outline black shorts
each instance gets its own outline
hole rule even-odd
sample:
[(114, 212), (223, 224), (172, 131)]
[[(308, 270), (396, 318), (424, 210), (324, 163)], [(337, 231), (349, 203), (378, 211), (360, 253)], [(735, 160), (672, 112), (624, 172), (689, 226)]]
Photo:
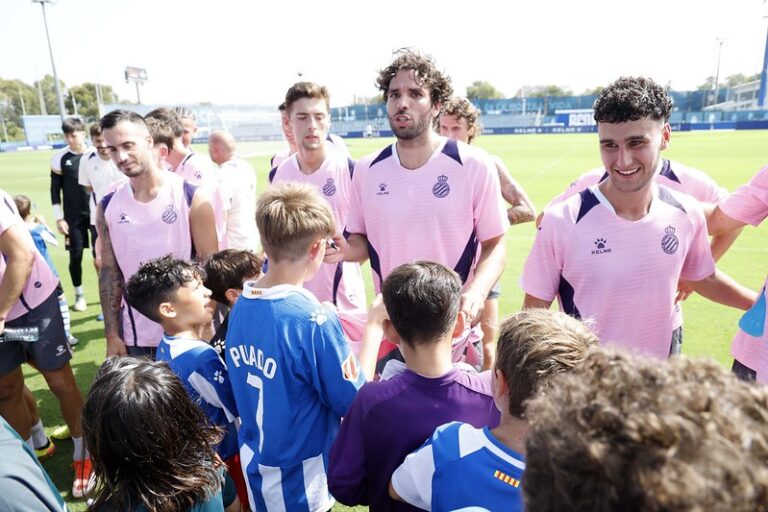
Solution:
[(54, 292), (38, 306), (26, 314), (16, 319), (6, 322), (6, 327), (37, 327), (39, 331), (39, 339), (33, 342), (15, 341), (8, 341), (0, 343), (0, 376), (6, 375), (28, 360), (32, 360), (37, 368), (43, 372), (57, 370), (63, 367), (73, 356), (66, 336), (58, 300), (58, 291)]
[(89, 248), (95, 240), (96, 231), (95, 227), (91, 225), (89, 216), (66, 216), (65, 219), (69, 229), (68, 242), (65, 247), (68, 250), (72, 250)]

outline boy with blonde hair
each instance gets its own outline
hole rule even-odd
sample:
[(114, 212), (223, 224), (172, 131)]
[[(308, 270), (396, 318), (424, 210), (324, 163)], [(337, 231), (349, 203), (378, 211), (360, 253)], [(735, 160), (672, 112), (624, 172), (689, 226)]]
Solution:
[(342, 418), (365, 379), (344, 337), (338, 317), (302, 286), (322, 265), (327, 241), (336, 231), (333, 213), (327, 203), (312, 186), (290, 182), (273, 186), (260, 196), (257, 206), (257, 226), (269, 264), (267, 274), (257, 282), (247, 281), (230, 314), (227, 337), (226, 362), (242, 423), (239, 433), (241, 462), (248, 486), (251, 509), (258, 510), (274, 509), (328, 511), (335, 502), (328, 491), (326, 471), (328, 455)]
[(467, 423), (453, 422), (439, 427), (425, 445), (407, 457), (402, 465), (393, 474), (390, 489), (391, 496), (425, 510), (455, 510), (463, 507), (479, 509), (516, 511), (523, 509), (520, 484), (525, 465), (525, 440), (529, 428), (526, 413), (527, 401), (555, 375), (568, 371), (582, 363), (598, 339), (586, 325), (563, 313), (537, 309), (520, 312), (507, 319), (501, 327), (492, 382), (494, 401), (502, 416), (498, 427), (478, 429)]

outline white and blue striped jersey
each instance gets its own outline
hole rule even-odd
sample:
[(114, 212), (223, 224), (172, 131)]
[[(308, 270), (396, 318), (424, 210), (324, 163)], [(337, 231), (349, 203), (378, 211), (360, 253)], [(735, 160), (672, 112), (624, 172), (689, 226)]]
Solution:
[(523, 510), (523, 502), (520, 484), (525, 465), (523, 457), (499, 442), (491, 433), (489, 428), (478, 429), (469, 424), (458, 422), (452, 422), (437, 428), (433, 436), (418, 450), (409, 455), (392, 476), (392, 484), (398, 495), (408, 503), (421, 509), (435, 511), (452, 511), (462, 509), (497, 511), (502, 510), (513, 512)]
[(241, 463), (248, 487), (251, 509), (263, 511), (328, 511), (335, 503), (328, 490), (326, 471), (330, 449), (339, 429), (340, 421), (365, 380), (355, 357), (351, 352), (335, 313), (320, 304), (311, 292), (295, 286), (282, 285), (260, 290), (254, 282), (245, 282), (243, 292), (230, 313), (227, 337), (226, 362), (242, 423), (239, 433)]
[(217, 448), (217, 453), (226, 461), (238, 453), (236, 420), (238, 415), (236, 404), (225, 365), (213, 347), (202, 340), (164, 335), (158, 346), (156, 359), (167, 363), (181, 381), (190, 397), (203, 411), (212, 424), (224, 428), (226, 435)]

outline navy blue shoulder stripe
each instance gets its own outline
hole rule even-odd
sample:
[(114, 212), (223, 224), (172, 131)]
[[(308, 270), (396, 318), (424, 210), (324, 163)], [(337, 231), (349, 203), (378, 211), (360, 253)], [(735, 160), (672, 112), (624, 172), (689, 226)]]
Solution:
[(8, 201), (7, 197), (3, 197), (4, 202), (5, 204), (11, 212), (16, 213), (17, 213), (17, 208), (16, 210), (15, 204), (12, 206), (10, 202)]
[(372, 162), (370, 166), (371, 167), (372, 167), (379, 162), (386, 159), (387, 158), (391, 157), (393, 153), (392, 146), (390, 145), (385, 148)]
[(593, 207), (597, 206), (600, 202), (598, 198), (587, 188), (579, 193), (581, 200), (581, 204), (576, 221), (577, 224)]
[(463, 165), (458, 149), (458, 145), (456, 141), (452, 139), (448, 139), (442, 151), (441, 152), (447, 156), (451, 158), (457, 162), (461, 165)]
[(671, 163), (668, 159), (664, 159), (660, 175), (664, 176), (670, 180), (679, 183), (681, 183), (680, 179), (674, 172), (671, 168)]
[(599, 183), (601, 183), (606, 180), (609, 176), (608, 172), (606, 171), (599, 180)]
[(268, 181), (270, 184), (272, 183), (276, 173), (277, 169), (276, 165), (275, 167), (272, 168), (268, 174)]
[(100, 204), (102, 205), (102, 209), (106, 214), (106, 211), (116, 191), (112, 191), (103, 197)]
[(674, 207), (679, 209), (685, 213), (687, 213), (683, 205), (674, 196), (670, 190), (665, 187), (661, 186), (659, 188), (659, 199), (664, 202)]
[(194, 194), (198, 187), (186, 181), (183, 182), (184, 193), (188, 208), (191, 207), (192, 202)]
[(578, 319), (581, 319), (581, 315), (577, 307), (576, 307), (574, 299), (575, 293), (573, 286), (561, 275), (558, 287), (558, 293), (561, 303), (563, 312)]
[(97, 156), (96, 152), (93, 152), (89, 155), (88, 160), (89, 160)]
[(350, 178), (351, 179), (353, 178), (354, 172), (355, 167), (356, 163), (352, 158), (348, 158), (348, 166)]

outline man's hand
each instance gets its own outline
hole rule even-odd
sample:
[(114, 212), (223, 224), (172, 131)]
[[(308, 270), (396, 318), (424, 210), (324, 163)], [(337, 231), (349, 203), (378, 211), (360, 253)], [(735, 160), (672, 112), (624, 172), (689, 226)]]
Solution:
[(485, 297), (479, 296), (478, 294), (471, 292), (466, 292), (461, 295), (460, 311), (464, 313), (465, 319), (473, 328), (481, 320), (481, 313), (484, 305)]
[(678, 286), (677, 295), (675, 299), (675, 303), (682, 302), (695, 292), (690, 286), (687, 281), (680, 280)]
[(69, 229), (67, 221), (63, 219), (60, 219), (56, 221), (56, 226), (59, 233), (63, 235), (68, 236), (69, 234)]
[(106, 347), (106, 357), (115, 356), (126, 356), (127, 352), (125, 344), (121, 338), (116, 338), (108, 337)]
[(326, 243), (324, 262), (332, 264), (344, 261), (344, 254), (349, 246), (344, 236), (337, 234), (331, 240)]

